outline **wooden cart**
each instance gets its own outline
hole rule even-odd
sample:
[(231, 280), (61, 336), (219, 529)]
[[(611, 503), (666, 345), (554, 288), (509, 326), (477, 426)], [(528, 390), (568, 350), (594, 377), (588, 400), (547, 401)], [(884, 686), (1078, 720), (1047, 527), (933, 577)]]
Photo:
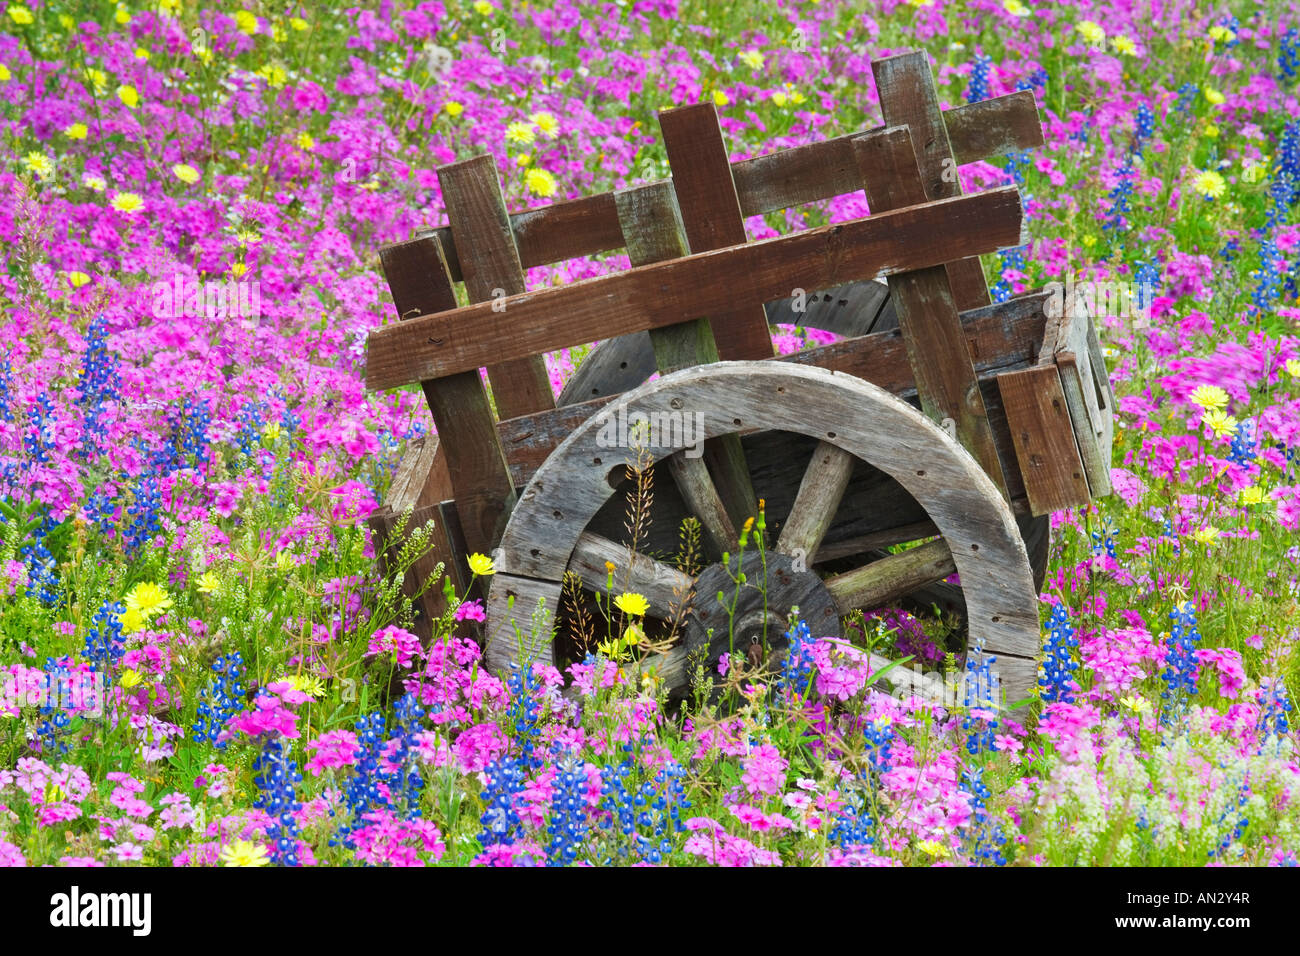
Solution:
[[(402, 512), (435, 522), (435, 547), (414, 578), (444, 560), (458, 587), (466, 586), (466, 556), (477, 551), (497, 557), (487, 601), (487, 660), (500, 668), (521, 656), (549, 661), (566, 574), (602, 593), (615, 566), (616, 590), (642, 593), (659, 619), (689, 607), (683, 644), (657, 661), (660, 676), (676, 687), (685, 683), (688, 654), (762, 642), (763, 655), (781, 649), (780, 623), (794, 605), (817, 635), (837, 635), (847, 612), (911, 598), (954, 610), (997, 661), (1001, 682), (1011, 700), (1028, 696), (1037, 680), (1038, 592), (1046, 567), (1049, 513), (1108, 494), (1112, 397), (1091, 318), (1072, 303), (1054, 311), (1047, 291), (992, 304), (977, 257), (1022, 243), (1022, 209), (1012, 186), (962, 197), (955, 166), (1042, 144), (1032, 93), (1020, 93), (941, 112), (926, 56), (911, 52), (872, 64), (886, 126), (729, 164), (713, 105), (686, 106), (659, 114), (673, 179), (508, 215), (490, 155), (442, 167), (439, 176), (450, 226), (380, 252), (400, 321), (370, 335), (366, 375), (371, 390), (421, 382), (438, 434), (411, 446), (371, 527), (385, 540)], [(744, 218), (865, 189), (871, 217), (747, 243)], [(572, 285), (526, 292), (524, 268), (626, 248), (632, 269)], [(621, 527), (631, 455), (655, 464), (654, 518), (632, 552)], [(717, 604), (719, 589), (736, 590), (722, 563), (762, 498), (770, 550), (746, 556), (747, 584), (730, 610)], [(795, 321), (848, 336), (834, 344), (774, 358), (768, 321)], [(687, 515), (700, 520), (708, 564), (692, 579), (665, 560)], [(602, 339), (555, 403), (542, 357), (546, 352)], [(651, 424), (631, 452), (625, 423), (631, 417)], [(423, 622), (439, 611), (436, 587), (420, 606)], [(463, 281), (471, 305), (457, 308), (454, 282)], [(486, 367), (499, 420), (481, 381)]]

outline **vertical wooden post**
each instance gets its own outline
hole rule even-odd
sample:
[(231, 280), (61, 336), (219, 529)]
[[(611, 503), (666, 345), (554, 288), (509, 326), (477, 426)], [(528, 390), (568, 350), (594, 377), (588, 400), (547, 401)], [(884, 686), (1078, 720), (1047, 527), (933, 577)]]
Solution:
[[(493, 414), (477, 369), (421, 383), (439, 435), (438, 453), (446, 464), (447, 475), (468, 550), (490, 554), (499, 541), (516, 499)], [(381, 249), (381, 262), (399, 313), (402, 318), (450, 310), (456, 307), (454, 291), (437, 238), (430, 236)]]
[[(978, 381), (945, 267), (938, 266), (887, 277), (923, 411), (939, 424), (950, 418), (957, 440), (969, 450), (1005, 497), (1009, 495)], [(907, 127), (893, 127), (854, 138), (853, 145), (860, 172), (864, 178), (868, 204), (874, 213), (926, 202), (912, 138)]]
[[(957, 167), (945, 122), (940, 108), (927, 54), (922, 50), (873, 61), (872, 67), (886, 127), (910, 127), (922, 184), (919, 201), (961, 196)], [(946, 269), (957, 308), (962, 311), (990, 304), (990, 297), (978, 257), (948, 262)], [(879, 211), (868, 201), (873, 212)]]
[[(715, 108), (710, 102), (662, 111), (658, 116), (672, 173), (673, 183), (690, 254), (745, 243), (747, 238), (739, 200)], [(719, 354), (722, 360), (768, 359), (774, 354), (765, 310), (762, 305), (753, 305), (710, 318)]]
[[(464, 161), (440, 167), (437, 171), (457, 253), (469, 297), (472, 302), (481, 302), (526, 291), (524, 274), (493, 159), (489, 153)], [(553, 408), (554, 400), (544, 359), (541, 355), (487, 367), (499, 416), (505, 419)]]

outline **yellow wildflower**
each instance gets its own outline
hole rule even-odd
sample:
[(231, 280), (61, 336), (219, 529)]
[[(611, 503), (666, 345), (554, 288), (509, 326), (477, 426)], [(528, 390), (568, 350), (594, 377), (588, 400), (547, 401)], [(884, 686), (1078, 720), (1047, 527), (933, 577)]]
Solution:
[(309, 28), (308, 22), (302, 18), (294, 17), (289, 20), (289, 25), (292, 30), (300, 32), (305, 31)]
[(522, 168), (530, 165), (532, 161), (531, 155), (527, 154), (520, 154), (516, 159), (516, 165)]
[(117, 89), (116, 94), (120, 101), (129, 108), (133, 109), (137, 107), (140, 102), (138, 93), (134, 87), (129, 85), (120, 85)]
[(18, 25), (28, 25), (34, 22), (34, 18), (31, 12), (27, 7), (20, 5), (10, 5), (7, 9), (7, 13), (12, 22)]
[(1245, 487), (1240, 490), (1239, 495), (1240, 502), (1246, 506), (1256, 505), (1262, 503), (1265, 499), (1265, 495), (1262, 489), (1258, 486), (1252, 484)]
[[(269, 444), (273, 445), (279, 438), (281, 434), (281, 428), (278, 422), (271, 422), (264, 427), (262, 431), (262, 438)], [(277, 556), (277, 564), (280, 560)]]
[(273, 63), (268, 63), (256, 71), (256, 75), (266, 80), (270, 87), (276, 89), (283, 87), (288, 78), (285, 70), (279, 64)]
[(1220, 535), (1220, 530), (1213, 526), (1209, 525), (1194, 532), (1193, 537), (1196, 542), (1202, 545), (1207, 546), (1213, 543)]
[(236, 25), (239, 30), (247, 35), (253, 35), (258, 32), (259, 22), (258, 17), (250, 11), (246, 10), (239, 10), (234, 15)]
[(1136, 714), (1141, 714), (1151, 710), (1151, 704), (1146, 698), (1135, 695), (1122, 697), (1121, 703), (1128, 709)]
[(1032, 11), (1019, 0), (1004, 0), (1003, 7), (1010, 15), (1023, 18), (1031, 15)]
[(200, 174), (195, 168), (187, 164), (182, 163), (171, 166), (173, 174), (184, 183), (189, 184), (195, 184), (200, 178)]
[(276, 555), (275, 562), (276, 566), (281, 572), (286, 573), (294, 567), (294, 561), (292, 553), (287, 550), (281, 550)]
[(79, 271), (68, 271), (66, 274), (70, 285), (74, 288), (81, 288), (90, 282), (91, 277), (86, 273)]
[(490, 15), (493, 11), (492, 5), (486, 0), (474, 0), (473, 7), (478, 14), (485, 17)]
[(478, 553), (474, 553), (468, 559), (468, 565), (472, 573), (477, 576), (488, 576), (495, 573), (494, 561), (491, 557)]
[(82, 181), (84, 185), (96, 192), (102, 192), (106, 189), (107, 183), (102, 177), (94, 174), (87, 173), (83, 175)]
[(142, 47), (137, 47), (134, 51), (134, 56), (138, 59), (149, 60), (151, 55), (149, 51)]
[(265, 847), (257, 843), (241, 840), (224, 847), (220, 852), (219, 858), (223, 866), (232, 867), (259, 867), (268, 865), (270, 861)]
[(124, 634), (131, 634), (142, 630), (147, 622), (144, 616), (138, 609), (132, 608), (128, 608), (122, 614), (118, 616), (118, 620), (121, 625)]
[(1234, 417), (1221, 409), (1214, 409), (1205, 411), (1200, 422), (1210, 428), (1216, 437), (1223, 437), (1234, 432), (1238, 423)]
[(102, 70), (91, 68), (83, 70), (83, 78), (87, 80), (93, 88), (93, 92), (97, 96), (103, 95), (107, 89), (107, 76)]
[(720, 90), (714, 90), (711, 96), (716, 107), (725, 107), (730, 103), (730, 99), (726, 93)]
[(555, 116), (549, 111), (540, 111), (529, 115), (530, 121), (545, 135), (552, 138), (558, 134), (559, 128), (559, 122)]
[(231, 267), (231, 272), (236, 279), (242, 278), (243, 275), (247, 273), (248, 269), (247, 265), (241, 262), (234, 262)]
[(948, 848), (940, 842), (935, 840), (928, 839), (918, 842), (918, 849), (932, 857), (939, 858), (946, 858), (950, 856), (950, 852)]
[(293, 674), (283, 676), (278, 679), (291, 685), (295, 690), (318, 699), (324, 696), (325, 690), (324, 684), (319, 677)]
[(538, 168), (530, 168), (525, 175), (525, 182), (529, 191), (537, 196), (545, 198), (554, 195), (557, 190), (557, 185), (555, 179), (548, 171)]
[(297, 146), (301, 149), (311, 151), (315, 145), (315, 140), (310, 134), (304, 131), (298, 134), (295, 141)]
[(465, 107), (460, 102), (454, 101), (447, 101), (444, 105), (444, 110), (453, 118), (457, 117), (463, 113)]
[(1194, 390), (1190, 397), (1192, 403), (1204, 409), (1216, 409), (1225, 407), (1229, 399), (1228, 394), (1221, 387), (1209, 385), (1201, 385)]
[(1133, 40), (1125, 35), (1120, 34), (1111, 38), (1112, 45), (1116, 51), (1123, 55), (1133, 56), (1137, 54), (1137, 47)]
[(639, 625), (633, 623), (626, 628), (623, 635), (623, 641), (626, 646), (634, 646), (639, 645), (644, 634)]
[(765, 63), (765, 59), (760, 51), (751, 49), (743, 52), (739, 55), (739, 59), (754, 70), (762, 69)]
[(115, 21), (120, 25), (126, 25), (130, 23), (131, 17), (130, 12), (125, 6), (118, 4), (115, 11)]
[(144, 206), (143, 200), (136, 194), (129, 192), (119, 192), (114, 197), (111, 202), (112, 209), (128, 214), (134, 214), (140, 211)]
[(147, 619), (151, 618), (168, 610), (173, 606), (173, 602), (168, 595), (165, 589), (158, 585), (150, 582), (141, 582), (135, 586), (126, 597), (125, 602), (128, 609), (136, 609)]
[(53, 175), (55, 168), (53, 161), (42, 153), (33, 151), (26, 154), (22, 163), (40, 179), (44, 180), (49, 178)]
[(1235, 33), (1227, 27), (1220, 25), (1216, 25), (1209, 28), (1208, 35), (1214, 42), (1231, 42), (1235, 37)]
[(635, 616), (644, 616), (649, 610), (649, 602), (643, 595), (633, 592), (625, 592), (614, 599), (615, 606), (624, 613)]
[(68, 138), (76, 140), (83, 140), (87, 137), (88, 131), (87, 125), (80, 122), (71, 124), (62, 131)]
[(1075, 28), (1080, 34), (1092, 47), (1100, 49), (1104, 46), (1106, 35), (1104, 30), (1101, 26), (1094, 22), (1089, 20), (1085, 20), (1076, 25)]
[(12, 75), (6, 65), (0, 63), (0, 82), (5, 82), (11, 79)]
[(1286, 362), (1285, 367), (1288, 374), (1293, 378), (1300, 378), (1300, 360), (1294, 359), (1288, 359)]
[(1216, 171), (1202, 171), (1195, 176), (1192, 181), (1192, 189), (1207, 199), (1216, 199), (1221, 197), (1226, 189), (1226, 183), (1222, 176)]
[(526, 145), (533, 143), (535, 139), (534, 127), (530, 123), (514, 122), (508, 125), (506, 131), (506, 141), (512, 143)]
[(197, 586), (200, 593), (209, 594), (216, 594), (220, 592), (222, 586), (221, 581), (218, 575), (211, 571), (206, 571), (199, 577)]
[(174, 15), (180, 12), (181, 5), (180, 0), (158, 0), (158, 8), (160, 12)]
[(119, 681), (124, 688), (130, 689), (144, 683), (146, 677), (141, 673), (133, 669), (125, 669)]
[(1213, 87), (1205, 86), (1202, 91), (1208, 103), (1212, 105), (1222, 105), (1225, 101), (1225, 97), (1223, 93)]
[(788, 101), (788, 97), (786, 93), (782, 91), (777, 91), (772, 94), (771, 100), (777, 107), (784, 107)]

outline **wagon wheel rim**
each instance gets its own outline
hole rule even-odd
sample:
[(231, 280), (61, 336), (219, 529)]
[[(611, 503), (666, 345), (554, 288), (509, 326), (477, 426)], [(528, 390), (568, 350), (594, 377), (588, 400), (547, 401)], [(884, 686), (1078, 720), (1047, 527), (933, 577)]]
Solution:
[[(973, 458), (913, 406), (862, 380), (813, 367), (760, 362), (724, 362), (682, 370), (624, 395), (624, 403), (649, 415), (698, 410), (703, 414), (703, 437), (712, 438), (752, 428), (810, 435), (821, 442), (807, 470), (823, 478), (843, 472), (845, 458), (859, 457), (893, 477), (917, 500), (940, 532), (963, 583), (971, 638), (999, 657), (1002, 682), (1012, 696), (1027, 694), (1035, 681), (1038, 640), (1037, 600), (1027, 555), (1012, 511)], [(551, 663), (550, 633), (562, 581), (589, 521), (616, 490), (607, 478), (610, 468), (622, 460), (598, 440), (609, 412), (595, 414), (555, 449), (524, 491), (502, 537), (501, 561), (489, 595), (487, 662), (498, 670), (522, 656)], [(829, 503), (786, 523), (775, 549), (805, 548), (816, 537)], [(857, 601), (870, 586), (870, 573), (845, 577), (828, 588), (844, 602)], [(538, 597), (547, 599), (540, 634), (529, 633)], [(648, 449), (652, 460), (668, 458), (672, 449)]]

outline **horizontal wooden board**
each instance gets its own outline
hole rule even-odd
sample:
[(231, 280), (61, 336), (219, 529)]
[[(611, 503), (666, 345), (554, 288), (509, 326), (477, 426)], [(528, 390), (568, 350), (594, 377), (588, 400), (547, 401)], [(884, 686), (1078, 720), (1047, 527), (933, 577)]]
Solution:
[[(758, 215), (857, 191), (862, 188), (849, 144), (852, 139), (881, 126), (733, 163), (732, 171), (744, 216)], [(623, 241), (612, 193), (604, 193), (512, 213), (511, 222), (523, 267), (530, 268), (622, 249)], [(1010, 151), (1036, 148), (1044, 142), (1032, 91), (1022, 91), (960, 107), (943, 112), (955, 160), (961, 165), (989, 159)], [(441, 241), (453, 280), (462, 281), (460, 264), (448, 226), (432, 231)], [(652, 188), (660, 184), (652, 183), (639, 188)]]
[(650, 328), (657, 328), (731, 309), (742, 303), (761, 303), (788, 295), (793, 287), (818, 289), (855, 279), (917, 270), (958, 258), (992, 252), (1020, 243), (1023, 216), (1017, 189), (1006, 187), (974, 195), (917, 205), (858, 220), (654, 264), (561, 287), (506, 297), (381, 328), (370, 335), (367, 346), (366, 386), (374, 390), (388, 389)]

